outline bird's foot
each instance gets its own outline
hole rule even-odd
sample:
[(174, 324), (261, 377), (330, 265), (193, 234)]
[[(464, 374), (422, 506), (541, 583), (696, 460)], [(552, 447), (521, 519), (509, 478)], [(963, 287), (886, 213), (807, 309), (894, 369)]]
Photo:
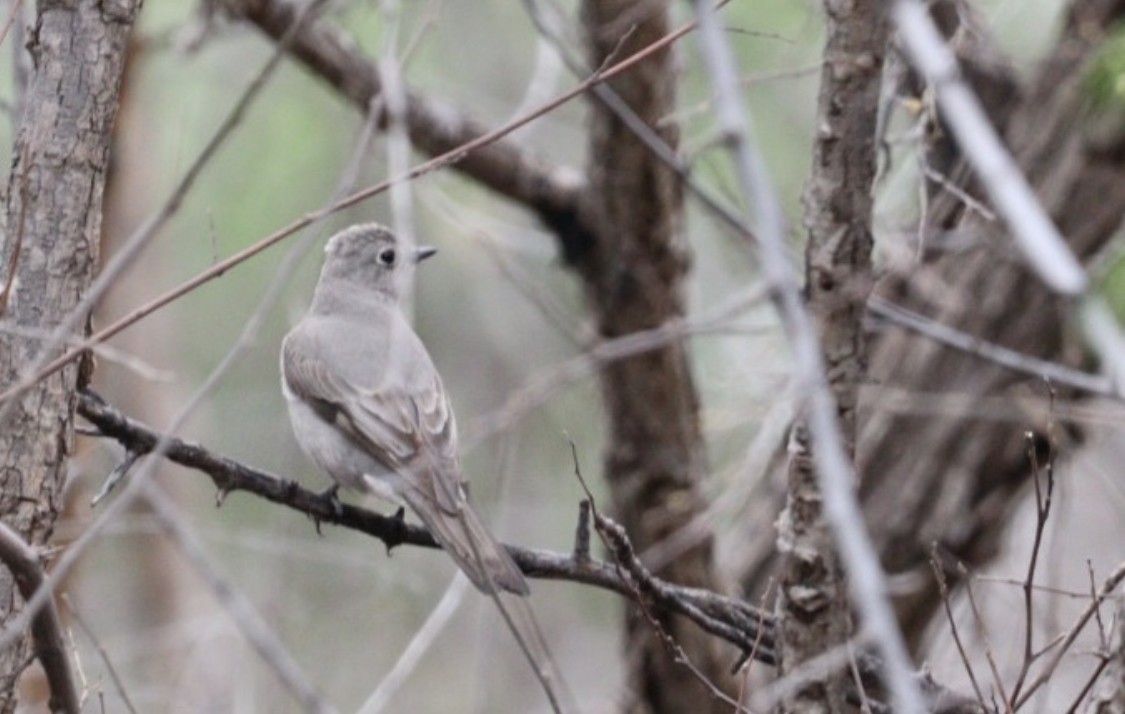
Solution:
[[(331, 513), (334, 520), (339, 521), (343, 516), (343, 505), (339, 498), (338, 493), (340, 488), (340, 484), (334, 484), (317, 496)], [(322, 535), (321, 530), (321, 525), (322, 519), (314, 515), (313, 517), (316, 529), (318, 535)]]
[(389, 557), (393, 548), (405, 542), (406, 539), (407, 529), (405, 518), (405, 508), (400, 506), (391, 518), (392, 523), (387, 535), (384, 539), (384, 543), (386, 548), (386, 552)]

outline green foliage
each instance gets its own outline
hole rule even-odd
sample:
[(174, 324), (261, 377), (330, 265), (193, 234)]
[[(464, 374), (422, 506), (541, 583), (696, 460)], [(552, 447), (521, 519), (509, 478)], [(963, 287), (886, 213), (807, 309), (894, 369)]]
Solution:
[(1091, 109), (1096, 112), (1115, 111), (1125, 108), (1125, 25), (1117, 25), (1103, 44), (1088, 67), (1084, 81), (1084, 87)]

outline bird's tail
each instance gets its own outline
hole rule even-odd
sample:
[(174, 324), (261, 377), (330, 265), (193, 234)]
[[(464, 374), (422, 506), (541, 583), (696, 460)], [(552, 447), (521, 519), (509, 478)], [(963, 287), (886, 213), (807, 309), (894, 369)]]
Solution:
[(423, 494), (409, 489), (403, 496), (407, 503), (428, 528), (438, 542), (479, 590), (487, 594), (494, 590), (502, 590), (519, 595), (528, 595), (529, 588), (523, 574), (507, 552), (491, 535), (479, 516), (467, 501), (462, 502), (458, 513), (452, 514), (446, 512)]

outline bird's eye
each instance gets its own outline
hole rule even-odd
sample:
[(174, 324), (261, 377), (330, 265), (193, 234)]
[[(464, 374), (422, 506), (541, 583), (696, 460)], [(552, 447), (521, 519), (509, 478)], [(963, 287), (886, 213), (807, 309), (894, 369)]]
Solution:
[(396, 256), (395, 250), (392, 248), (388, 248), (381, 251), (378, 255), (378, 260), (380, 264), (387, 267), (391, 267), (395, 264)]

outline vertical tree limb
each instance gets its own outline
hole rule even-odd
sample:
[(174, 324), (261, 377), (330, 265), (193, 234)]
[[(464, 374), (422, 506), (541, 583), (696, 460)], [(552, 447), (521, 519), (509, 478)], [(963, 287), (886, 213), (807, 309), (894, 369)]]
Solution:
[[(826, 0), (827, 38), (818, 103), (813, 165), (806, 196), (805, 222), (808, 233), (805, 291), (810, 312), (817, 325), (846, 452), (854, 454), (857, 394), (865, 371), (866, 350), (862, 321), (864, 304), (870, 288), (872, 239), (872, 191), (876, 169), (876, 125), (887, 32), (879, 1), (867, 0), (849, 3)], [(779, 642), (782, 674), (792, 673), (817, 656), (846, 644), (851, 631), (847, 594), (831, 534), (822, 514), (822, 498), (806, 429), (798, 423), (791, 441), (788, 471), (788, 502), (779, 524), (779, 551), (782, 555), (779, 596)], [(791, 712), (843, 712), (845, 671), (839, 671), (821, 680), (810, 680), (785, 700), (784, 709)]]
[[(596, 102), (592, 106), (588, 174), (582, 221), (596, 236), (587, 251), (567, 256), (584, 281), (588, 301), (602, 337), (611, 338), (655, 327), (684, 315), (682, 285), (688, 262), (682, 236), (683, 191), (675, 173), (653, 154), (618, 117)], [(683, 344), (676, 343), (637, 357), (612, 363), (601, 374), (601, 387), (610, 423), (605, 469), (615, 511), (639, 551), (666, 538), (699, 514), (704, 506), (698, 487), (705, 469), (697, 396)], [(638, 609), (630, 608), (626, 625), (628, 682), (635, 698), (627, 709), (637, 712), (728, 711), (682, 666), (675, 662)], [(647, 45), (669, 31), (668, 3), (639, 0), (586, 0), (581, 10), (592, 66), (598, 67)], [(678, 130), (657, 123), (674, 108), (676, 74), (671, 51), (663, 51), (609, 84), (622, 100), (671, 147), (678, 146)], [(715, 646), (655, 605), (649, 610), (706, 677), (722, 686), (727, 668)], [(672, 559), (657, 576), (686, 585), (715, 589), (711, 539), (704, 539)]]
[[(22, 240), (19, 263), (0, 266), (4, 281), (15, 279), (5, 315), (18, 325), (41, 330), (52, 330), (73, 308), (92, 277), (97, 260), (103, 192), (127, 36), (137, 9), (136, 0), (70, 3), (45, 0), (38, 7), (37, 21), (29, 39), (33, 67), (16, 142), (5, 207), (6, 223), (2, 255), (11, 255), (12, 240)], [(31, 544), (43, 544), (49, 536), (60, 508), (66, 458), (71, 448), (75, 387), (80, 367), (71, 365), (38, 385), (6, 408), (5, 424), (0, 425), (0, 518)], [(0, 384), (11, 385), (40, 348), (38, 341), (4, 334), (0, 338)], [(14, 684), (27, 662), (28, 641), (0, 652), (0, 712), (9, 713), (15, 709)], [(0, 572), (0, 622), (10, 618), (19, 601), (11, 576)]]

